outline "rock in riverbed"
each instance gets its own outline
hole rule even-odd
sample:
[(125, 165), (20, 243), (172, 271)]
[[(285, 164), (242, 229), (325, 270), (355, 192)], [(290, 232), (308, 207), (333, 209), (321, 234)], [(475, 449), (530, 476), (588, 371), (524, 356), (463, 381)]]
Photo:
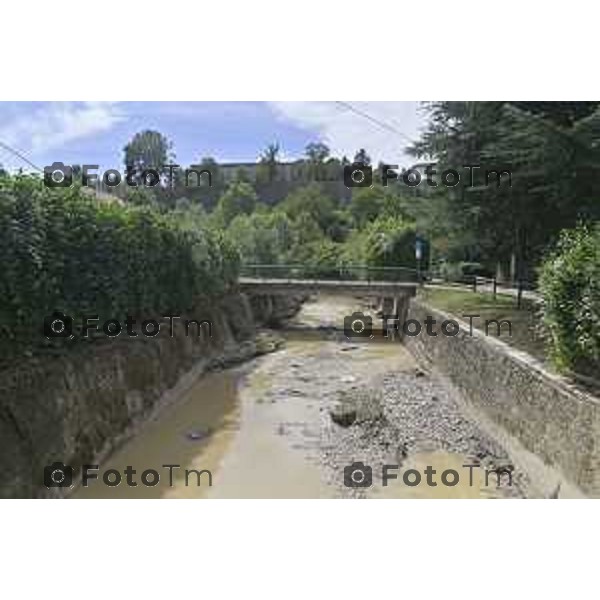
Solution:
[(339, 392), (337, 400), (330, 410), (330, 418), (337, 424), (343, 427), (348, 427), (356, 422), (360, 423), (372, 421), (375, 421), (381, 418), (383, 413), (381, 400), (376, 393), (369, 390), (363, 390), (349, 389), (351, 390)]
[(355, 409), (351, 407), (338, 404), (331, 408), (329, 413), (331, 418), (333, 422), (342, 427), (348, 427), (352, 425), (356, 420), (357, 414)]

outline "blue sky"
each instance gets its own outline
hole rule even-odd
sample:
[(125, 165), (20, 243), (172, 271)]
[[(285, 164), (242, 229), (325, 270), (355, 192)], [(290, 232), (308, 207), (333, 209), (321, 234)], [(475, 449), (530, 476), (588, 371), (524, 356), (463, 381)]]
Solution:
[[(39, 167), (59, 160), (67, 164), (98, 164), (103, 168), (122, 168), (122, 148), (136, 132), (146, 129), (157, 129), (173, 142), (177, 162), (185, 167), (205, 156), (212, 156), (221, 162), (254, 161), (268, 143), (279, 142), (283, 160), (291, 160), (302, 155), (304, 147), (311, 141), (323, 141), (329, 145), (334, 155), (352, 157), (358, 148), (365, 147), (375, 161), (403, 164), (409, 160), (403, 151), (409, 140), (414, 139), (423, 121), (417, 102), (350, 102), (352, 107), (388, 125), (383, 127), (335, 102), (0, 102), (0, 141), (23, 153)], [(28, 166), (0, 146), (0, 163), (12, 170), (21, 167), (28, 170)]]

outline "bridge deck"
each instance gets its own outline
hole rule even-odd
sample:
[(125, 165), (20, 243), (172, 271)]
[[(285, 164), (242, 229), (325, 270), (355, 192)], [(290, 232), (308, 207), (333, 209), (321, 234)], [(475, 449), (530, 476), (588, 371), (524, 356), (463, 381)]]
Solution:
[(382, 281), (352, 280), (341, 281), (337, 280), (330, 280), (267, 278), (248, 278), (244, 277), (239, 279), (239, 285), (245, 291), (256, 293), (278, 293), (312, 291), (326, 291), (344, 293), (355, 293), (367, 295), (388, 296), (415, 296), (417, 284), (404, 282)]

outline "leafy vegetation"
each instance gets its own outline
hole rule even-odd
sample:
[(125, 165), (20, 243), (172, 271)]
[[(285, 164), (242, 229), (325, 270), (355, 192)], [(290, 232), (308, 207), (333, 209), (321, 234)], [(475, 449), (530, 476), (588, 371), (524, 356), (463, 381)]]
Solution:
[(544, 321), (551, 337), (552, 356), (558, 366), (592, 376), (597, 379), (600, 368), (600, 223), (592, 227), (583, 226), (563, 232), (556, 247), (546, 258), (541, 269), (540, 286), (544, 301), (543, 306)]
[(160, 315), (169, 310), (179, 314), (190, 309), (199, 297), (220, 294), (237, 278), (239, 258), (235, 249), (219, 231), (201, 227), (185, 228), (178, 214), (162, 214), (148, 207), (123, 206), (115, 202), (101, 202), (77, 189), (47, 189), (36, 176), (5, 176), (0, 179), (0, 252), (3, 258), (3, 267), (0, 279), (0, 313), (3, 339), (18, 345), (36, 345), (42, 338), (42, 324), (45, 316), (57, 310), (72, 316), (99, 314), (111, 319), (133, 315)]
[[(346, 159), (334, 157), (322, 141), (308, 144), (303, 158), (294, 162), (292, 181), (279, 179), (280, 144), (272, 143), (260, 154), (254, 176), (240, 168), (233, 178), (212, 157), (204, 157), (190, 169), (211, 171), (212, 185), (188, 185), (179, 170), (171, 182), (162, 166), (175, 160), (172, 142), (156, 131), (142, 131), (124, 147), (123, 163), (135, 166), (137, 183), (144, 168), (156, 168), (162, 177), (159, 185), (100, 189), (119, 197), (116, 202), (100, 203), (75, 188), (70, 190), (44, 189), (35, 177), (12, 177), (0, 170), (0, 248), (8, 266), (1, 276), (3, 330), (13, 339), (22, 334), (29, 340), (43, 315), (57, 308), (76, 314), (84, 312), (118, 314), (187, 309), (198, 295), (218, 294), (234, 282), (240, 264), (301, 265), (305, 271), (334, 276), (360, 265), (381, 268), (383, 278), (387, 267), (416, 268), (415, 243), (423, 241), (422, 266), (450, 279), (466, 280), (474, 274), (492, 275), (496, 272), (532, 282), (540, 265), (545, 322), (553, 343), (553, 357), (559, 366), (588, 371), (598, 368), (600, 352), (599, 261), (600, 180), (600, 102), (436, 102), (425, 105), (430, 120), (420, 139), (409, 149), (417, 158), (434, 163), (438, 186), (428, 187), (423, 176), (419, 189), (403, 185), (380, 186), (381, 164), (373, 172), (373, 187), (339, 191)], [(447, 168), (459, 171), (462, 179), (455, 187), (440, 184), (441, 175)], [(354, 155), (355, 162), (371, 165), (368, 151), (362, 147)], [(486, 171), (497, 173), (510, 170), (510, 181), (487, 177)], [(472, 178), (463, 165), (477, 165)], [(578, 222), (588, 224), (561, 235), (561, 230), (574, 228)], [(560, 236), (559, 248), (547, 253)]]
[[(461, 173), (461, 184), (451, 188), (440, 186), (431, 189), (426, 210), (419, 215), (419, 227), (426, 233), (438, 255), (452, 262), (464, 261), (484, 263), (487, 268), (517, 278), (535, 280), (536, 268), (547, 249), (556, 239), (561, 229), (574, 227), (578, 221), (592, 221), (600, 218), (600, 102), (435, 102), (427, 105), (429, 124), (421, 138), (411, 149), (415, 156), (435, 162), (438, 180), (442, 171), (451, 168)], [(512, 186), (505, 177), (499, 186), (495, 177), (486, 183), (486, 170), (511, 171)], [(474, 169), (473, 186), (464, 165), (480, 165), (481, 169)]]

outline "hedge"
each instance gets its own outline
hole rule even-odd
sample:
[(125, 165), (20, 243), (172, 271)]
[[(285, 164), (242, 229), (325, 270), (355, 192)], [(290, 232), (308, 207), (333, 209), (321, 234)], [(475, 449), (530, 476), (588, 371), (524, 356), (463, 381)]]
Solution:
[(600, 377), (600, 223), (590, 226), (581, 226), (573, 230), (563, 231), (556, 248), (547, 257), (542, 265), (540, 275), (540, 289), (543, 299), (543, 313), (544, 323), (551, 339), (551, 353), (555, 363), (559, 369), (567, 369), (596, 378)]
[(175, 221), (148, 208), (123, 206), (118, 203), (101, 202), (77, 189), (46, 189), (39, 178), (30, 176), (0, 177), (0, 325), (2, 338), (18, 345), (36, 345), (43, 341), (42, 328), (44, 317), (57, 310), (73, 316), (96, 314), (114, 318), (136, 315), (180, 314), (192, 308), (199, 296), (215, 296), (228, 288), (237, 278), (239, 259), (236, 251), (218, 232), (207, 230), (190, 230), (182, 228)]

